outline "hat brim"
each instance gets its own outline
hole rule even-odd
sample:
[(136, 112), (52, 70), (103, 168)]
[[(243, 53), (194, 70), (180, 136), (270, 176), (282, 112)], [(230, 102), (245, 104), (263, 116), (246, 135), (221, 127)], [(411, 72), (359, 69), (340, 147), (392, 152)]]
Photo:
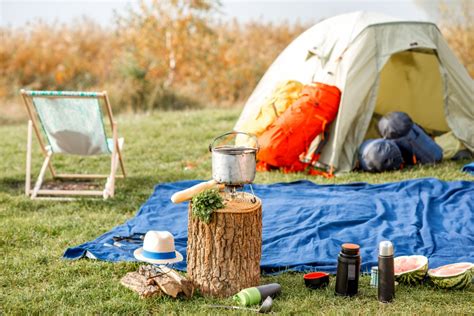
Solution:
[(170, 259), (153, 259), (143, 256), (143, 247), (140, 247), (133, 252), (134, 256), (137, 260), (149, 263), (156, 264), (168, 264), (180, 262), (184, 259), (180, 252), (176, 251), (175, 250), (176, 256), (176, 258)]

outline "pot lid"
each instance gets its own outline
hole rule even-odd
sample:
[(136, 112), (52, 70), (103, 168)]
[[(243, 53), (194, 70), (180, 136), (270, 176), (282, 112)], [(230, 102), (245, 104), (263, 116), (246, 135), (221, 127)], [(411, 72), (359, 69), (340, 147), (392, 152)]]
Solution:
[(257, 149), (252, 147), (234, 146), (228, 145), (222, 145), (224, 146), (220, 146), (212, 148), (212, 151), (228, 155), (237, 155), (250, 153), (254, 153), (258, 150)]

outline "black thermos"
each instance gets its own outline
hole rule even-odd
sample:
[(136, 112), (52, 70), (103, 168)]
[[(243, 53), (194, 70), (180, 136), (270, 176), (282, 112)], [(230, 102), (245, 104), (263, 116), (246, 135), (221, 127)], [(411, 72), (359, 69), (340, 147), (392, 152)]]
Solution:
[(395, 295), (394, 264), (394, 255), (393, 244), (389, 241), (382, 241), (379, 245), (378, 268), (378, 300), (381, 302), (386, 303), (390, 302), (394, 299)]
[(358, 290), (358, 285), (361, 259), (360, 258), (360, 246), (356, 244), (346, 243), (342, 245), (342, 248), (340, 254), (339, 252), (336, 279), (335, 293), (339, 295), (346, 296), (353, 296), (357, 294)]

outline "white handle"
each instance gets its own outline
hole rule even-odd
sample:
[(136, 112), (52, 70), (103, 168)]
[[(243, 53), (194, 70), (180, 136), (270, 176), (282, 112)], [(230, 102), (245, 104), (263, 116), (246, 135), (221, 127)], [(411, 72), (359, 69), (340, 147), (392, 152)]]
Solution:
[(208, 181), (200, 183), (193, 186), (187, 189), (174, 193), (171, 197), (171, 201), (174, 203), (180, 203), (189, 200), (195, 195), (207, 189), (211, 189), (217, 185), (217, 181), (213, 180)]

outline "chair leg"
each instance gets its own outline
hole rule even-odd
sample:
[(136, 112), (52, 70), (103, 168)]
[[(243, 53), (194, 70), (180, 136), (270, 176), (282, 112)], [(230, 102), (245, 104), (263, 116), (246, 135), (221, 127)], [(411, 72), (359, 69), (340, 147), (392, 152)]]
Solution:
[(28, 121), (27, 142), (26, 163), (25, 187), (25, 195), (28, 196), (30, 195), (31, 187), (31, 160), (32, 140), (32, 128), (33, 130), (32, 121), (30, 120)]
[(107, 179), (105, 186), (103, 197), (106, 199), (109, 197), (114, 197), (115, 187), (115, 183), (116, 171), (118, 166), (117, 161), (117, 155), (113, 155), (111, 158), (111, 172)]
[(126, 178), (126, 173), (123, 160), (122, 153), (122, 149), (120, 148), (119, 147), (117, 151), (118, 153), (118, 157), (120, 164), (121, 170), (124, 178)]
[[(121, 147), (118, 142), (118, 134), (117, 136), (117, 140), (116, 144), (114, 141), (114, 146), (117, 146), (116, 150), (117, 150), (118, 157), (120, 164), (121, 170), (124, 178), (126, 178), (126, 173), (123, 160), (122, 153), (122, 149), (124, 145), (125, 140), (124, 138)], [(118, 123), (114, 121), (115, 128), (117, 131), (117, 127)]]
[(49, 152), (48, 153), (44, 161), (42, 166), (38, 177), (33, 190), (31, 197), (31, 199), (35, 199), (41, 187), (44, 177), (46, 171), (49, 165), (49, 164), (52, 154), (53, 153)]
[(117, 131), (116, 124), (114, 121), (112, 126), (113, 136), (113, 143), (111, 159), (111, 166), (110, 175), (107, 180), (104, 191), (104, 199), (107, 199), (110, 195), (110, 197), (114, 197), (115, 185), (115, 178), (116, 170), (118, 166), (117, 159), (118, 161), (117, 144)]

